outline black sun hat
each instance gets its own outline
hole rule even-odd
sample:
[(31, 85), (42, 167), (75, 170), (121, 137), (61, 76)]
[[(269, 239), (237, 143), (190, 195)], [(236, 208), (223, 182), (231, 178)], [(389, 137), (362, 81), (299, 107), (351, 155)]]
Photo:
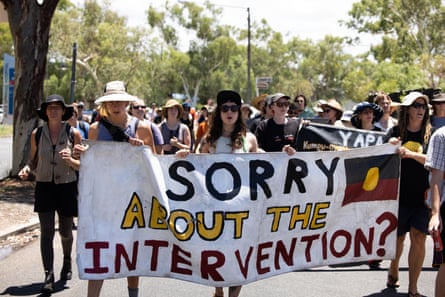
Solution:
[(47, 97), (45, 102), (42, 102), (40, 108), (36, 110), (39, 117), (40, 118), (45, 121), (48, 121), (48, 116), (47, 118), (46, 112), (47, 106), (51, 103), (56, 103), (60, 104), (63, 108), (64, 109), (64, 113), (62, 117), (62, 121), (65, 121), (72, 117), (74, 108), (70, 105), (66, 105), (62, 96), (57, 94), (52, 94)]

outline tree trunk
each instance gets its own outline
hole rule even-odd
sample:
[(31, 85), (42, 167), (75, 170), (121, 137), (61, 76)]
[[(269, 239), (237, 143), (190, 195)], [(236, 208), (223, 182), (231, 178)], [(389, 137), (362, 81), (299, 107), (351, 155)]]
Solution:
[(11, 175), (16, 176), (21, 167), (27, 162), (29, 153), (30, 143), (30, 136), (33, 130), (39, 123), (36, 111), (42, 101), (43, 87), (47, 57), (50, 26), (53, 15), (59, 0), (43, 0), (43, 4), (39, 6), (36, 0), (0, 0), (4, 5), (7, 11), (9, 23), (14, 45), (15, 62), (13, 132), (13, 159)]

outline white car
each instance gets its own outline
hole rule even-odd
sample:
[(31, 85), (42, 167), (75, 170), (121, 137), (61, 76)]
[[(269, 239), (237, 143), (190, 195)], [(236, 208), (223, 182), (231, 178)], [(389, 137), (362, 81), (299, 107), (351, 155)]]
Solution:
[(4, 112), (3, 108), (0, 108), (0, 124), (3, 124), (4, 118)]

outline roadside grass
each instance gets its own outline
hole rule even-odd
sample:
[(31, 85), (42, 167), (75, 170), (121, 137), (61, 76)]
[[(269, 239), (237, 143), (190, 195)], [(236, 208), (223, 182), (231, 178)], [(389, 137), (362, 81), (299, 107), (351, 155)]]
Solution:
[(1, 126), (0, 124), (0, 137), (11, 136), (13, 135), (13, 126), (11, 125), (2, 124)]

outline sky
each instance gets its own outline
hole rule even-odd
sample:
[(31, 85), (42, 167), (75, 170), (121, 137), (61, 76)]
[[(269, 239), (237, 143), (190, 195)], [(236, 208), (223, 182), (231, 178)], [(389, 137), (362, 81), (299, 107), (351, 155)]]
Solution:
[[(348, 31), (346, 27), (340, 25), (338, 20), (346, 20), (349, 18), (347, 13), (351, 9), (354, 2), (359, 2), (359, 0), (342, 0), (338, 1), (326, 0), (273, 0), (269, 1), (261, 0), (215, 0), (210, 2), (223, 10), (221, 23), (232, 25), (242, 28), (243, 26), (247, 28), (247, 9), (249, 6), (250, 12), (251, 23), (256, 22), (260, 23), (261, 19), (266, 19), (269, 25), (275, 31), (281, 32), (284, 36), (288, 34), (294, 36), (304, 39), (308, 38), (316, 42), (324, 38), (325, 35), (342, 36), (356, 36), (355, 31)], [(138, 25), (141, 26), (148, 26), (146, 20), (146, 10), (150, 4), (159, 8), (163, 6), (166, 0), (108, 0), (111, 4), (111, 8), (123, 16), (127, 16), (127, 21), (130, 26)], [(352, 54), (358, 54), (367, 51), (372, 43), (377, 43), (377, 39), (364, 35), (360, 35), (361, 43), (352, 47), (345, 48), (345, 51)], [(189, 0), (197, 4), (203, 4), (205, 0)], [(73, 2), (83, 6), (83, 0), (75, 0)], [(176, 0), (169, 0), (170, 3), (181, 2)]]

